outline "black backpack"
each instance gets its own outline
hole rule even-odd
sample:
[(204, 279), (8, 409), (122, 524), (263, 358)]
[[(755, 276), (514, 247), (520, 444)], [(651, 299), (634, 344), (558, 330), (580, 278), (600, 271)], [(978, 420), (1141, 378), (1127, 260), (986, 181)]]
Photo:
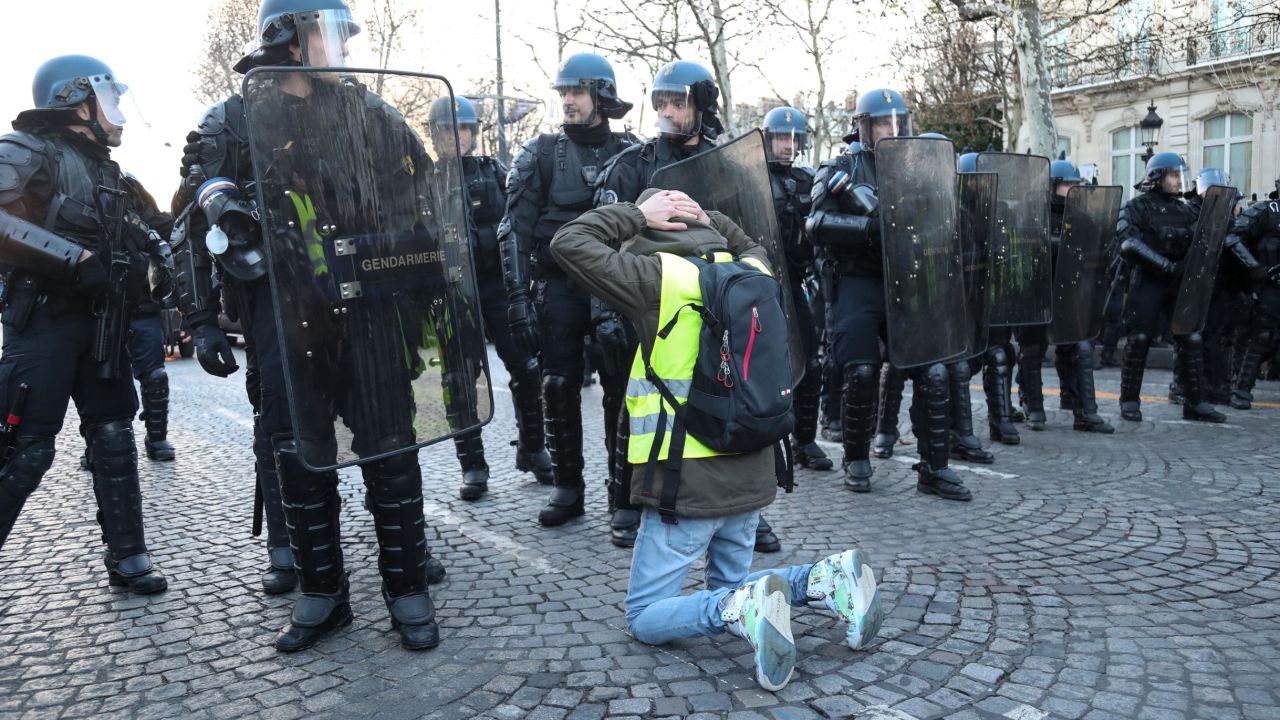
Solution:
[(774, 444), (779, 484), (789, 493), (793, 488), (789, 443), (784, 442), (794, 425), (791, 364), (789, 350), (789, 325), (783, 311), (781, 287), (777, 279), (740, 259), (717, 262), (711, 257), (685, 258), (698, 266), (702, 303), (682, 306), (656, 335), (664, 340), (673, 330), (682, 312), (697, 312), (703, 320), (698, 351), (687, 403), (681, 404), (651, 366), (649, 355), (643, 355), (647, 379), (655, 385), (664, 400), (645, 478), (644, 493), (651, 492), (653, 475), (667, 427), (666, 404), (676, 409), (666, 467), (668, 471), (660, 511), (665, 522), (674, 522), (674, 504), (686, 432), (711, 449), (726, 453), (753, 452)]

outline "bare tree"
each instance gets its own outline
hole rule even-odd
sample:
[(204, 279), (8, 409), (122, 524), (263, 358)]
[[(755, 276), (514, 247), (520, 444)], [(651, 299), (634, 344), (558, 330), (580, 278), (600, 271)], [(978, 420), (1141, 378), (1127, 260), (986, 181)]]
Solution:
[[(768, 11), (767, 22), (776, 27), (788, 28), (799, 40), (816, 81), (816, 88), (797, 97), (793, 104), (809, 113), (811, 128), (811, 152), (815, 162), (825, 159), (826, 148), (834, 146), (834, 139), (843, 135), (846, 129), (830, 127), (835, 108), (828, 100), (827, 70), (835, 49), (846, 37), (832, 17), (833, 6), (837, 7), (834, 0), (764, 0)], [(774, 91), (781, 101), (783, 96), (775, 87)]]
[(208, 106), (219, 102), (240, 91), (242, 76), (233, 70), (234, 65), (242, 57), (245, 46), (257, 36), (259, 0), (219, 0), (207, 13), (206, 31), (203, 42), (205, 52), (195, 72), (196, 83), (193, 89), (195, 98)]

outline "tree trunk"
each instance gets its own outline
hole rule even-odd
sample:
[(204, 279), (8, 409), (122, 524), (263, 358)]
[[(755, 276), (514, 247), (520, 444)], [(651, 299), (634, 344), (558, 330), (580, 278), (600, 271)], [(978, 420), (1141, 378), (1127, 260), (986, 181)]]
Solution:
[(711, 6), (713, 17), (712, 27), (714, 34), (714, 41), (712, 49), (713, 65), (720, 92), (721, 102), (723, 110), (722, 119), (728, 135), (733, 136), (735, 132), (735, 122), (729, 71), (729, 63), (727, 57), (725, 20), (722, 10), (720, 0), (711, 0)]
[(1012, 115), (1005, 121), (1009, 123), (1009, 137), (1013, 143), (1012, 150), (1053, 157), (1057, 142), (1050, 82), (1045, 60), (1039, 3), (1035, 0), (1016, 0), (1012, 5), (1010, 16), (1018, 74), (1019, 104), (1015, 109), (1017, 120), (1016, 127)]

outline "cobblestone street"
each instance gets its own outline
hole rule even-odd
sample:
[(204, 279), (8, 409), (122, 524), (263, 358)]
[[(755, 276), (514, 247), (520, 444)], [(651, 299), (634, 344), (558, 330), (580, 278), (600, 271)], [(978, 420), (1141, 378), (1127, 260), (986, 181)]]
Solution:
[[(1227, 425), (1184, 423), (1179, 407), (1162, 402), (1169, 372), (1147, 372), (1142, 424), (1118, 420), (1118, 370), (1098, 371), (1101, 411), (1118, 429), (1111, 437), (1077, 433), (1052, 396), (1046, 432), (1023, 431), (1020, 447), (994, 446), (994, 466), (956, 465), (976, 496), (966, 505), (916, 493), (913, 445), (899, 445), (895, 459), (878, 462), (870, 496), (844, 491), (838, 473), (799, 472), (799, 487), (765, 512), (784, 544), (781, 554), (756, 556), (756, 568), (812, 562), (853, 544), (871, 552), (888, 609), (879, 641), (858, 654), (843, 645), (843, 624), (819, 605), (793, 611), (800, 660), (792, 684), (775, 695), (756, 688), (746, 642), (730, 635), (654, 648), (629, 639), (622, 608), (631, 553), (608, 544), (599, 387), (583, 391), (589, 485), (587, 517), (552, 531), (535, 522), (548, 491), (514, 469), (514, 423), (504, 376), (495, 358), (497, 417), (484, 433), (493, 474), (488, 496), (472, 504), (457, 499), (458, 469), (451, 442), (423, 451), (428, 538), (449, 576), (433, 589), (443, 640), (436, 650), (415, 655), (400, 648), (380, 595), (374, 536), (358, 472), (343, 472), (343, 530), (356, 622), (307, 652), (279, 656), (269, 642), (287, 620), (293, 596), (265, 597), (258, 586), (266, 551), (250, 534), (253, 493), (250, 413), (240, 372), (226, 381), (205, 375), (194, 360), (172, 361), (174, 464), (140, 460), (150, 547), (171, 588), (163, 595), (136, 599), (110, 588), (102, 565), (90, 478), (77, 467), (82, 447), (73, 415), (59, 439), (57, 461), (21, 517), (0, 561), (0, 717), (269, 717), (591, 718), (614, 717), (844, 718), (1277, 720), (1280, 706), (1280, 383), (1261, 383), (1257, 395), (1266, 407), (1228, 413)], [(974, 389), (975, 424), (986, 442), (985, 401)]]

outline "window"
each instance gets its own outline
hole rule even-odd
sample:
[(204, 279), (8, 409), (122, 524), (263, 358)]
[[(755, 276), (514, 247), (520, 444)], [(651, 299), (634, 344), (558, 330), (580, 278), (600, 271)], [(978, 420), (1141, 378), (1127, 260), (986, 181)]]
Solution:
[(1133, 185), (1141, 179), (1145, 171), (1145, 163), (1142, 158), (1146, 148), (1140, 144), (1139, 128), (1135, 126), (1116, 130), (1111, 133), (1111, 184), (1123, 187), (1125, 200), (1130, 199), (1134, 193)]
[(1219, 168), (1227, 173), (1233, 185), (1243, 193), (1249, 193), (1251, 186), (1253, 122), (1250, 116), (1238, 112), (1209, 118), (1203, 122), (1203, 151), (1201, 168)]
[(1064, 158), (1068, 160), (1072, 160), (1072, 146), (1070, 137), (1058, 136), (1053, 159)]

